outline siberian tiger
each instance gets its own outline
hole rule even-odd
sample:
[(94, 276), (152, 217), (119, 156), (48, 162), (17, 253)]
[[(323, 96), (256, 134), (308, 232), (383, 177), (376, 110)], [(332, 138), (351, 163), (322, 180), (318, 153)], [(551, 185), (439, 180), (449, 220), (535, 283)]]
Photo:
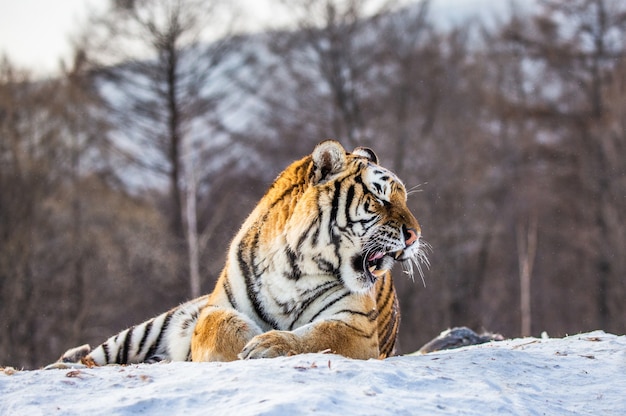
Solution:
[(221, 361), (282, 356), (310, 352), (329, 351), (357, 359), (384, 358), (394, 354), (400, 316), (398, 303), (390, 271), (395, 261), (402, 262), (409, 273), (427, 261), (420, 238), (420, 225), (406, 206), (407, 190), (395, 174), (379, 165), (373, 150), (361, 147), (348, 154), (337, 141), (328, 140), (317, 145), (311, 155), (293, 163), (279, 175), (233, 239), (228, 254), (226, 264), (212, 293), (190, 301), (143, 323), (120, 332), (92, 350), (88, 345), (69, 350), (61, 357), (60, 362), (81, 362), (86, 365), (121, 364), (165, 360)]

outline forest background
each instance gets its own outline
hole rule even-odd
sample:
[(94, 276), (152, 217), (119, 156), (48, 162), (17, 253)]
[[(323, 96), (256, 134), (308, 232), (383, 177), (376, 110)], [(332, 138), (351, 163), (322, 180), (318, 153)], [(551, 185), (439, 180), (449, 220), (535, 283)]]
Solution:
[(292, 161), (309, 153), (320, 139), (337, 138), (348, 148), (368, 146), (414, 190), (408, 200), (432, 249), (424, 284), (394, 273), (402, 310), (400, 353), (413, 351), (447, 327), (462, 325), (499, 332), (508, 337), (547, 333), (558, 336), (596, 329), (622, 334), (626, 331), (626, 32), (626, 4), (619, 0), (540, 0), (510, 4), (504, 17), (471, 19), (455, 25), (440, 24), (431, 11), (433, 2), (402, 3), (368, 0), (275, 0), (293, 23), (289, 28), (244, 34), (236, 30), (237, 11), (227, 0), (114, 0), (107, 9), (93, 14), (73, 39), (74, 59), (63, 63), (61, 75), (50, 78), (35, 77), (5, 56), (0, 63), (0, 364), (33, 369), (55, 360), (65, 349), (87, 342), (95, 345), (117, 332), (211, 289), (223, 265), (228, 242), (277, 174)]

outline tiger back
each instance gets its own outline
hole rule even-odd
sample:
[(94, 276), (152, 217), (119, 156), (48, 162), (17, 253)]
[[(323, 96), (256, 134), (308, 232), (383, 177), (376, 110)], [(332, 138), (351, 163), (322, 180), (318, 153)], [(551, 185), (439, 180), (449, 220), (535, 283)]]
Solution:
[(354, 358), (384, 358), (394, 353), (400, 317), (398, 303), (390, 271), (395, 262), (401, 262), (409, 272), (426, 260), (422, 249), (419, 224), (406, 205), (407, 190), (394, 173), (379, 165), (374, 151), (359, 147), (349, 154), (338, 142), (329, 140), (318, 144), (312, 154), (292, 164), (280, 174), (231, 242), (225, 266), (211, 294), (189, 302), (112, 337), (92, 351), (86, 348), (81, 360), (84, 364), (97, 365), (161, 360), (227, 361), (243, 358), (264, 358), (312, 352), (328, 351)]

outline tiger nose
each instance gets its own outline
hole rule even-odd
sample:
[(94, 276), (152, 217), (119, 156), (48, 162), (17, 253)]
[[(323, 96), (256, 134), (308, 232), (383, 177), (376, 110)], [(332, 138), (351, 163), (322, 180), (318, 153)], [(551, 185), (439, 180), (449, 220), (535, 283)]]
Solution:
[(414, 229), (403, 226), (402, 229), (405, 241), (405, 243), (407, 247), (412, 245), (419, 239), (420, 233)]

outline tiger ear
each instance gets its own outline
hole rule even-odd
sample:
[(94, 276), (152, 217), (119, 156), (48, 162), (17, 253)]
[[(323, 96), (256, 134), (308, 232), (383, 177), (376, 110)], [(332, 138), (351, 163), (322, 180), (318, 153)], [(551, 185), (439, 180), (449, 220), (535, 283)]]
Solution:
[(371, 161), (372, 163), (377, 164), (378, 164), (378, 158), (374, 151), (372, 149), (365, 147), (356, 147), (352, 153), (356, 155), (364, 157)]
[(327, 140), (318, 144), (311, 155), (313, 163), (311, 174), (312, 179), (315, 184), (322, 183), (328, 180), (330, 176), (343, 170), (346, 162), (346, 151), (339, 142), (332, 140)]

